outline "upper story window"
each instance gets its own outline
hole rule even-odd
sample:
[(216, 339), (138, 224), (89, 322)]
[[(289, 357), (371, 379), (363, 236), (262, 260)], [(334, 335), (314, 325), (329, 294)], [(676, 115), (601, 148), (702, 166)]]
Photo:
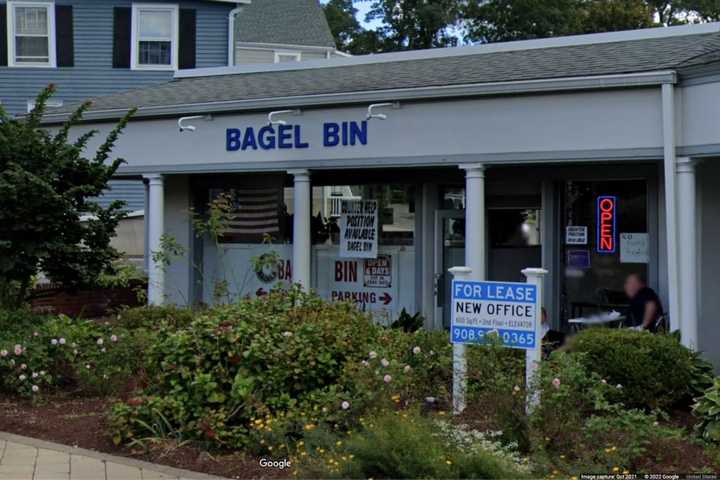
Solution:
[(8, 1), (8, 56), (9, 66), (38, 67), (56, 67), (55, 31), (55, 7), (53, 2), (34, 2)]
[(157, 4), (134, 4), (132, 12), (132, 40), (131, 47), (132, 69), (162, 70), (176, 70), (178, 66), (178, 46), (179, 42), (178, 23), (179, 10), (177, 5)]
[(279, 63), (290, 62), (301, 61), (301, 52), (297, 51), (274, 51), (274, 63)]

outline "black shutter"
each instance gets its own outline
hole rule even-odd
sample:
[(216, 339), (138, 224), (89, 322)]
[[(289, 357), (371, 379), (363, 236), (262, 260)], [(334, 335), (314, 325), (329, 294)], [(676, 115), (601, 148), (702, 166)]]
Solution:
[(131, 8), (125, 7), (114, 7), (114, 14), (113, 50), (113, 68), (130, 68), (131, 44)]
[(73, 10), (72, 6), (55, 6), (56, 37), (56, 58), (58, 67), (70, 67), (74, 66), (74, 46), (73, 23)]
[(7, 25), (7, 9), (5, 5), (0, 5), (0, 66), (8, 66), (7, 48), (8, 50)]
[(193, 9), (180, 9), (179, 16), (179, 69), (190, 69), (195, 68), (196, 64), (196, 11)]

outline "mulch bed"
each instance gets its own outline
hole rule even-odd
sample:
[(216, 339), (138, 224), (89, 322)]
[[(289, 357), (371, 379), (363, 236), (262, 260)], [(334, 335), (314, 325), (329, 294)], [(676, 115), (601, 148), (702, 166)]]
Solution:
[(106, 398), (74, 398), (69, 394), (58, 394), (47, 398), (34, 406), (30, 401), (0, 395), (0, 431), (21, 435), (58, 443), (151, 462), (173, 467), (237, 479), (270, 479), (289, 478), (292, 472), (260, 467), (258, 459), (239, 453), (227, 453), (207, 452), (191, 446), (179, 447), (170, 443), (155, 446), (148, 452), (136, 451), (126, 448), (115, 446), (107, 433), (106, 413), (113, 402)]

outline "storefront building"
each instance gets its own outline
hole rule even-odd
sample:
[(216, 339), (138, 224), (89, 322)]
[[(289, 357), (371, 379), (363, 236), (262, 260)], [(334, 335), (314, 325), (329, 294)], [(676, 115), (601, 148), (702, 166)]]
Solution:
[[(567, 330), (569, 318), (622, 307), (627, 301), (621, 289), (628, 273), (642, 273), (664, 302), (672, 329), (681, 329), (683, 342), (703, 351), (720, 366), (719, 282), (714, 278), (719, 265), (720, 217), (720, 24), (700, 25), (273, 65), (219, 68), (177, 73), (172, 83), (96, 99), (86, 118), (88, 127), (107, 133), (122, 114), (135, 105), (141, 108), (117, 144), (116, 154), (126, 160), (120, 177), (146, 179), (148, 200), (147, 232), (150, 251), (160, 251), (170, 238), (180, 246), (167, 269), (150, 261), (150, 300), (155, 303), (211, 303), (262, 294), (278, 283), (296, 282), (328, 299), (353, 301), (385, 324), (392, 322), (404, 308), (410, 315), (420, 311), (429, 329), (448, 326), (449, 266), (469, 265), (478, 279), (522, 281), (521, 268), (542, 266), (550, 271), (544, 292), (548, 315), (555, 328)], [(377, 208), (377, 246), (366, 259), (343, 251), (342, 206), (370, 199)], [(229, 221), (210, 233), (206, 223), (220, 204), (227, 208)], [(68, 109), (51, 112), (46, 121), (59, 123), (67, 114)]]

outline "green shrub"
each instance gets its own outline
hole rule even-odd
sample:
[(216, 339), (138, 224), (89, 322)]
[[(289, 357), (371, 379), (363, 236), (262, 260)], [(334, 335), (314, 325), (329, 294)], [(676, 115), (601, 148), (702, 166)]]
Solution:
[(158, 341), (150, 348), (151, 363), (157, 373), (152, 380), (152, 385), (134, 408), (119, 407), (113, 411), (111, 423), (115, 438), (124, 441), (150, 434), (142, 422), (147, 424), (149, 416), (160, 412), (188, 438), (234, 447), (247, 445), (250, 439), (248, 432), (254, 420), (297, 411), (293, 417), (312, 424), (329, 419), (339, 420), (348, 413), (341, 406), (347, 397), (337, 389), (347, 364), (368, 356), (368, 350), (379, 331), (366, 315), (344, 303), (326, 303), (315, 296), (293, 291), (288, 293), (274, 292), (267, 296), (201, 312), (187, 328), (178, 328), (163, 322), (158, 331)]
[(515, 479), (527, 477), (526, 467), (512, 463), (517, 457), (505, 455), (502, 448), (485, 449), (489, 442), (481, 435), (466, 435), (459, 441), (452, 428), (441, 427), (431, 419), (419, 416), (413, 412), (393, 413), (388, 412), (365, 422), (364, 430), (331, 444), (332, 436), (323, 435), (324, 442), (313, 441), (318, 437), (310, 437), (306, 446), (300, 453), (300, 475), (305, 478), (476, 478), (490, 479), (507, 478)]
[(699, 420), (695, 427), (699, 435), (704, 439), (711, 442), (720, 443), (720, 377), (714, 379), (713, 385), (705, 391), (701, 397), (697, 398), (693, 408), (693, 413)]
[(115, 323), (120, 326), (130, 329), (144, 328), (153, 329), (159, 329), (164, 323), (166, 329), (186, 328), (193, 320), (197, 312), (192, 309), (179, 307), (173, 305), (157, 306), (146, 305), (141, 307), (131, 308), (121, 310), (117, 315)]
[(667, 408), (691, 394), (689, 381), (693, 371), (693, 356), (691, 351), (683, 346), (675, 339), (668, 335), (653, 334), (625, 329), (612, 329), (598, 328), (584, 330), (570, 341), (568, 348), (570, 352), (584, 353), (583, 362), (589, 370), (598, 374), (609, 383), (621, 386), (610, 394), (610, 399), (624, 404), (629, 407), (650, 408)]
[(144, 331), (134, 331), (86, 320), (75, 319), (62, 315), (54, 317), (32, 316), (23, 312), (15, 314), (4, 312), (0, 315), (2, 322), (10, 323), (13, 317), (17, 320), (0, 334), (0, 389), (11, 394), (34, 396), (56, 388), (72, 388), (83, 394), (92, 394), (120, 392), (144, 370), (144, 357), (153, 339)]
[(407, 332), (415, 332), (423, 327), (424, 319), (418, 311), (414, 315), (410, 315), (404, 307), (396, 320), (391, 324), (391, 328), (401, 329)]

